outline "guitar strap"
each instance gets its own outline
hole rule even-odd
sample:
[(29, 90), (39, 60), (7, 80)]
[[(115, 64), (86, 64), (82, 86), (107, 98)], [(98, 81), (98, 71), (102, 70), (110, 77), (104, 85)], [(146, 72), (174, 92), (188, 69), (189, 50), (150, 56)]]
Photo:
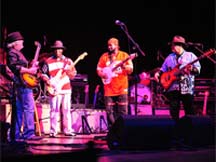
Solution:
[(111, 65), (113, 61), (112, 56), (112, 52), (109, 51), (108, 54), (110, 62)]
[(179, 64), (178, 60), (180, 56), (179, 57), (176, 53), (176, 64), (178, 65)]

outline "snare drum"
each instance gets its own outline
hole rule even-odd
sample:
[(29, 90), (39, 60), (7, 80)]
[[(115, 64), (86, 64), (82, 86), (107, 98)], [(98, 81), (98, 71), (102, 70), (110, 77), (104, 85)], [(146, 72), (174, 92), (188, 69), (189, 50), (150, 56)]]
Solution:
[[(140, 104), (150, 104), (151, 102), (151, 92), (149, 87), (139, 83), (140, 84), (136, 84), (137, 86), (137, 103)], [(131, 105), (133, 103), (135, 103), (135, 85), (134, 85), (130, 87), (130, 101)]]

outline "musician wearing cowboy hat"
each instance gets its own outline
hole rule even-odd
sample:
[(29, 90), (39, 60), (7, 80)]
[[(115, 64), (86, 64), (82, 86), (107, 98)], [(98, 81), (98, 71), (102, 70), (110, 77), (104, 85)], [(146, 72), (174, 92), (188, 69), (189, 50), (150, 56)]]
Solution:
[(181, 106), (180, 101), (182, 101), (183, 106), (185, 114), (187, 115), (191, 115), (195, 114), (195, 111), (193, 107), (194, 91), (194, 86), (195, 78), (199, 73), (200, 75), (201, 66), (199, 61), (197, 61), (192, 64), (189, 64), (193, 61), (197, 59), (197, 56), (193, 53), (186, 50), (187, 46), (187, 44), (184, 37), (180, 36), (181, 35), (176, 35), (169, 44), (171, 48), (171, 52), (164, 61), (160, 69), (160, 70), (155, 73), (155, 79), (159, 82), (160, 82), (165, 91), (166, 96), (169, 100), (170, 108), (170, 114), (173, 119), (177, 121), (179, 118), (180, 114), (179, 114)]
[[(7, 62), (8, 66), (14, 75), (13, 82), (14, 80), (14, 97), (16, 97), (15, 102), (12, 107), (12, 118), (11, 139), (12, 141), (29, 140), (38, 140), (42, 138), (40, 137), (35, 135), (35, 127), (34, 122), (35, 124), (34, 115), (34, 101), (33, 92), (32, 88), (27, 85), (21, 76), (24, 74), (34, 75), (37, 73), (38, 67), (39, 66), (34, 66), (28, 67), (29, 62), (27, 60), (22, 52), (22, 50), (24, 47), (23, 42), (24, 44), (24, 38), (19, 31), (9, 33), (6, 40), (7, 52)], [(21, 129), (22, 127), (23, 125), (23, 129)], [(37, 64), (37, 62), (34, 63)]]
[(70, 81), (70, 79), (73, 79), (77, 73), (74, 63), (71, 59), (63, 55), (63, 53), (66, 49), (66, 48), (61, 40), (56, 40), (52, 46), (51, 47), (52, 51), (52, 56), (46, 59), (44, 64), (42, 68), (42, 78), (46, 84), (46, 88), (50, 98), (50, 105), (51, 109), (50, 114), (50, 137), (56, 137), (59, 132), (57, 125), (58, 125), (58, 120), (60, 116), (60, 115), (62, 111), (63, 123), (63, 133), (67, 136), (75, 136), (74, 130), (72, 129), (71, 108), (71, 97), (72, 89)]

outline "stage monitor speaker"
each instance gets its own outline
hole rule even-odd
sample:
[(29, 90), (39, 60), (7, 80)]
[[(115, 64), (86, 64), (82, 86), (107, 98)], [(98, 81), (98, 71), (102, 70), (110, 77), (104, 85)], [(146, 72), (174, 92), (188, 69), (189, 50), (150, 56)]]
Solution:
[(195, 147), (199, 147), (206, 146), (214, 145), (215, 135), (214, 128), (215, 130), (215, 123), (212, 117), (208, 116), (187, 115), (186, 115), (179, 120), (178, 128), (180, 137), (181, 137), (185, 144)]
[(108, 146), (111, 150), (114, 149), (132, 150), (159, 149), (166, 149), (170, 147), (172, 138), (173, 138), (175, 125), (175, 121), (170, 118), (170, 116), (148, 116), (150, 115), (144, 116), (135, 116), (128, 115), (120, 117), (119, 117), (110, 129), (107, 135), (107, 140)]

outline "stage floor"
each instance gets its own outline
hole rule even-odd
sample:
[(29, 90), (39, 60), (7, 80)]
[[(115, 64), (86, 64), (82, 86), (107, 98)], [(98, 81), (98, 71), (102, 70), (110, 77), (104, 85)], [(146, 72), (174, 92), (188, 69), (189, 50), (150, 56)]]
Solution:
[(110, 150), (105, 139), (106, 135), (105, 133), (102, 134), (79, 134), (74, 137), (67, 137), (63, 135), (59, 135), (55, 138), (51, 138), (47, 135), (42, 135), (43, 139), (38, 141), (29, 141), (18, 143), (2, 143), (1, 150), (1, 162), (6, 162), (18, 160), (22, 160), (22, 162), (33, 160), (39, 161), (40, 160), (64, 161), (73, 161), (73, 162), (86, 160), (90, 161), (105, 162), (150, 162), (165, 161), (169, 162), (173, 161), (178, 162), (204, 162), (202, 161), (211, 162), (215, 162), (215, 146), (210, 146), (203, 148), (199, 148), (185, 149), (187, 148), (175, 149), (171, 148), (166, 150)]

